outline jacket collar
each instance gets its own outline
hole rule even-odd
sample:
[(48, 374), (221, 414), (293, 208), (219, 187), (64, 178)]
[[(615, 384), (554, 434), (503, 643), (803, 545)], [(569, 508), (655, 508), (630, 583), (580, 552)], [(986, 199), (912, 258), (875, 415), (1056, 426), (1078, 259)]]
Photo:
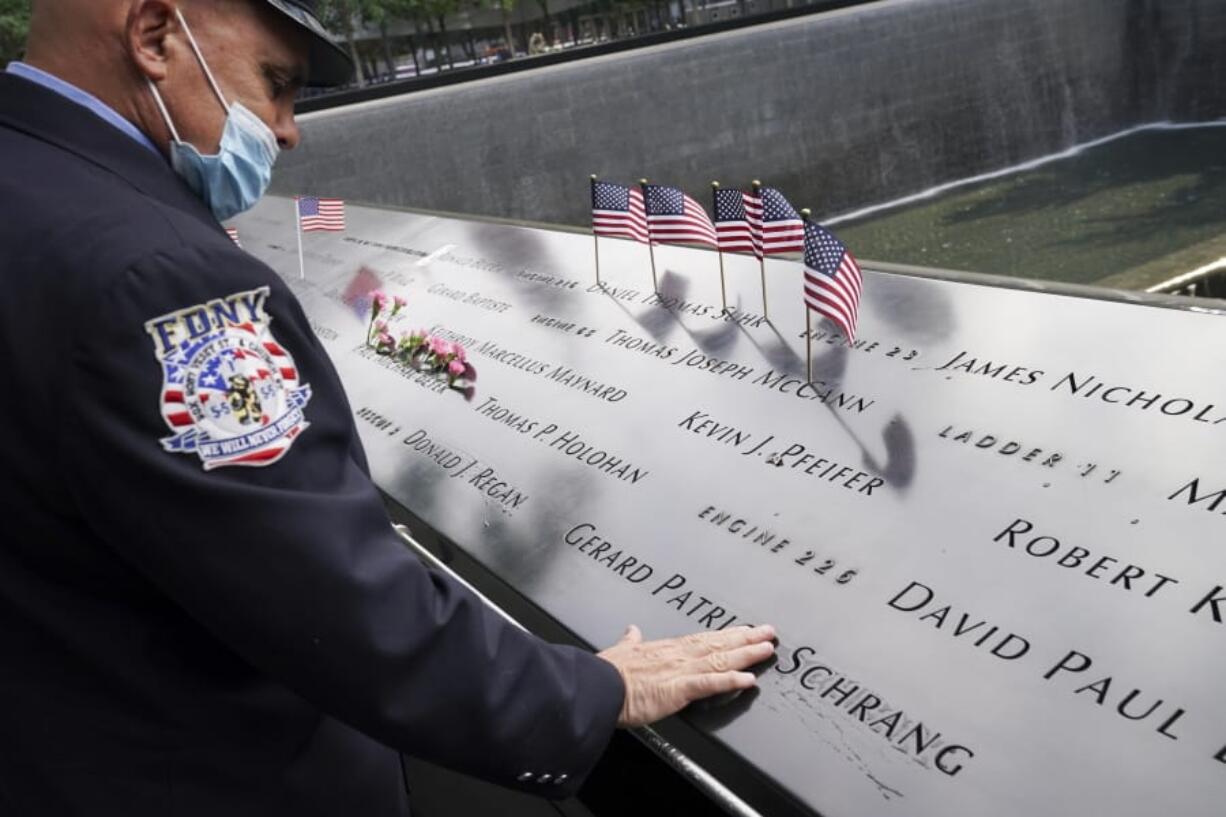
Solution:
[(144, 147), (84, 107), (44, 87), (12, 74), (0, 72), (0, 127), (6, 127), (66, 150), (115, 175), (123, 182), (168, 205), (187, 212), (220, 229), (208, 208), (172, 170), (167, 160)]

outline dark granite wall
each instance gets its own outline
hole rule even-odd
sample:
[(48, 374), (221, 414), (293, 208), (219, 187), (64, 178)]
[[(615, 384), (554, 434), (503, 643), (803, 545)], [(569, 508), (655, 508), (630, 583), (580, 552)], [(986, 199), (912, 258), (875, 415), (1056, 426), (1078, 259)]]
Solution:
[(274, 185), (276, 192), (340, 196), (351, 200), (574, 224), (587, 224), (587, 174), (630, 182), (641, 176), (685, 187), (706, 203), (712, 177), (734, 186), (758, 177), (782, 188), (797, 205), (827, 216), (923, 190), (936, 184), (1015, 164), (1141, 124), (1160, 120), (1199, 121), (1226, 116), (1226, 3), (1222, 0), (887, 0), (854, 8), (302, 116), (304, 145), (282, 158)]

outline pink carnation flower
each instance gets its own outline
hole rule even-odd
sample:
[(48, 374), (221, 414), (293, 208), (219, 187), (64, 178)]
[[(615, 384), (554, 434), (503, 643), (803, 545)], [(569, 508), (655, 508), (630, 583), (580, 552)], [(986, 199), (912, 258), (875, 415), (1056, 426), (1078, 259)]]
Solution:
[(455, 360), (462, 362), (467, 362), (467, 353), (465, 347), (458, 343), (452, 345), (451, 350)]
[(451, 361), (448, 365), (447, 369), (448, 373), (453, 379), (462, 376), (466, 370), (466, 365), (457, 359)]
[(384, 292), (377, 290), (372, 293), (372, 310), (374, 315), (377, 315), (386, 308), (388, 301), (388, 297)]
[(403, 308), (407, 305), (407, 299), (400, 295), (396, 295), (393, 299), (394, 307), (394, 312), (398, 312), (399, 310)]
[(445, 340), (437, 337), (431, 337), (429, 340), (429, 348), (432, 354), (438, 357), (445, 357), (449, 355), (451, 351), (451, 344)]

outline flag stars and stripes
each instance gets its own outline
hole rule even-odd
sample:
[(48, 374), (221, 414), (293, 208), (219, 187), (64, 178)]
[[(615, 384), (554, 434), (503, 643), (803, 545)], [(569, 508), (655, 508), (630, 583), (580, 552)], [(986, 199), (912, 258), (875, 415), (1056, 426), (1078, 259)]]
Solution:
[(715, 221), (745, 221), (746, 217), (744, 202), (744, 195), (742, 191), (733, 189), (715, 189)]
[(706, 211), (699, 203), (679, 189), (661, 185), (643, 184), (648, 232), (653, 243), (680, 243), (693, 242), (718, 247), (717, 231)]
[(592, 187), (593, 209), (615, 210), (629, 212), (629, 187), (602, 182), (595, 182)]
[(748, 251), (761, 258), (761, 244), (758, 237), (761, 223), (760, 212), (756, 196), (739, 190), (731, 189), (714, 189), (715, 224), (720, 251)]
[(767, 187), (760, 190), (761, 208), (761, 231), (762, 251), (768, 255), (792, 252), (803, 252), (805, 248), (805, 223), (799, 214), (777, 189)]
[(297, 198), (297, 209), (300, 227), (303, 232), (316, 231), (341, 231), (345, 230), (344, 201), (340, 199), (309, 196), (305, 196)]
[[(804, 263), (803, 297), (807, 310), (820, 314), (837, 324), (849, 340), (854, 340), (857, 329), (863, 274), (853, 255), (839, 239), (823, 227), (802, 217), (777, 189), (757, 187), (751, 192), (713, 187), (714, 220), (703, 207), (677, 187), (643, 183), (639, 188), (591, 179), (592, 230), (596, 236), (625, 237), (648, 243), (701, 243), (726, 251), (747, 250), (760, 260), (771, 253), (802, 252)], [(763, 315), (765, 311), (765, 278), (763, 274)]]
[(755, 192), (743, 192), (743, 202), (745, 207), (747, 219), (753, 234), (754, 246), (753, 250), (755, 257), (761, 261), (763, 257), (763, 214), (761, 197)]
[(642, 194), (638, 189), (615, 183), (592, 180), (591, 187), (593, 232), (598, 236), (628, 238), (644, 243), (648, 243), (648, 230)]
[(850, 342), (854, 340), (858, 321), (858, 311), (862, 290), (862, 272), (854, 257), (842, 242), (828, 230), (813, 222), (805, 222), (804, 277), (804, 298), (807, 308), (830, 319), (840, 327)]
[(684, 201), (685, 195), (680, 189), (653, 185), (645, 186), (647, 207), (649, 214), (654, 215), (682, 215), (684, 211)]
[(762, 193), (762, 203), (764, 216), (767, 221), (801, 220), (799, 214), (782, 195), (779, 191), (773, 188), (763, 188)]

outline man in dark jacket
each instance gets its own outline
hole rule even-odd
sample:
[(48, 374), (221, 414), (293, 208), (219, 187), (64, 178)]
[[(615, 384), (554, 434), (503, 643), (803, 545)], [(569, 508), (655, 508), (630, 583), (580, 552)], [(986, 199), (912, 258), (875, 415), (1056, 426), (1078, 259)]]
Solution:
[(409, 753), (508, 786), (557, 797), (572, 793), (600, 755), (613, 728), (656, 721), (697, 698), (753, 685), (745, 668), (771, 655), (767, 626), (644, 643), (636, 630), (599, 656), (542, 642), (505, 624), (462, 588), (423, 567), (397, 542), (373, 486), (340, 382), (293, 296), (270, 269), (234, 247), (217, 222), (259, 198), (278, 151), (298, 143), (292, 101), (301, 84), (343, 82), (349, 67), (301, 0), (35, 0), (27, 57), (0, 74), (0, 380), (0, 495), (5, 529), (0, 559), (0, 815), (262, 815), (405, 815), (408, 808), (397, 752)]

